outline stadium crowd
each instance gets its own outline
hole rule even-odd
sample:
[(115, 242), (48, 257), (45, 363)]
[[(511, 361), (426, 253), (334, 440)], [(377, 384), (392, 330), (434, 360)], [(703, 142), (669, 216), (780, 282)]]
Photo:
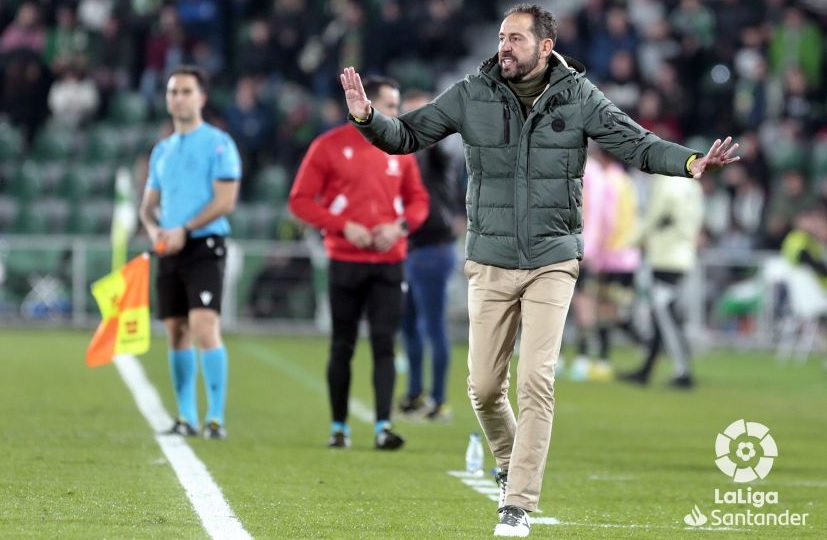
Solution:
[[(406, 3), (399, 0), (75, 0), (20, 0), (0, 3), (0, 116), (23, 132), (28, 145), (53, 124), (86, 129), (109, 118), (115, 97), (130, 93), (145, 99), (151, 119), (162, 123), (164, 74), (182, 62), (195, 63), (212, 75), (212, 87), (207, 116), (233, 134), (243, 154), (246, 170), (243, 197), (250, 201), (255, 195), (255, 173), (268, 165), (280, 165), (291, 179), (308, 144), (316, 135), (343, 121), (344, 113), (337, 77), (341, 66), (356, 65), (363, 74), (384, 74), (397, 78), (405, 89), (436, 91), (440, 74), (454, 72), (466, 57), (482, 59), (497, 48), (479, 42), (473, 28), (498, 24), (505, 3), (493, 1), (433, 0)], [(585, 62), (589, 78), (647, 129), (697, 148), (708, 148), (711, 133), (733, 133), (741, 145), (742, 162), (704, 180), (706, 245), (734, 248), (777, 247), (792, 226), (794, 216), (816, 197), (827, 198), (827, 88), (824, 83), (827, 11), (819, 2), (779, 0), (572, 0), (551, 6), (559, 21), (558, 51)]]

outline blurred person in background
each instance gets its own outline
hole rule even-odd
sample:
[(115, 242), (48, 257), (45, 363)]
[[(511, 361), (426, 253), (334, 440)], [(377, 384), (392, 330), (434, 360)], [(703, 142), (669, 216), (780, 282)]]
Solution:
[[(430, 202), (428, 217), (419, 229), (408, 237), (409, 250), (405, 263), (406, 280), (408, 284), (402, 328), (403, 343), (408, 363), (408, 388), (400, 403), (400, 410), (407, 414), (424, 414), (430, 420), (445, 420), (450, 418), (450, 412), (446, 403), (446, 386), (451, 359), (450, 340), (447, 318), (448, 284), (456, 265), (456, 241), (458, 232), (464, 229), (464, 209), (457, 162), (442, 145), (434, 145), (415, 153)], [(426, 92), (410, 91), (402, 98), (401, 112), (413, 110), (429, 102), (432, 96)], [(431, 387), (429, 395), (424, 393), (423, 368), (426, 343), (431, 355)]]
[(168, 433), (184, 436), (198, 436), (199, 422), (196, 387), (198, 368), (195, 347), (200, 350), (208, 404), (203, 433), (206, 439), (226, 439), (225, 414), (228, 374), (228, 353), (221, 336), (220, 315), (227, 248), (224, 239), (231, 233), (227, 216), (234, 208), (238, 197), (241, 174), (241, 161), (235, 144), (229, 135), (204, 121), (202, 112), (207, 100), (207, 80), (205, 74), (194, 66), (182, 65), (170, 74), (167, 85), (166, 104), (175, 132), (156, 144), (150, 157), (148, 176), (139, 215), (159, 258), (155, 283), (158, 302), (158, 316), (163, 320), (169, 339), (169, 364), (178, 407), (178, 417)]
[(622, 381), (647, 385), (657, 360), (664, 349), (674, 363), (674, 375), (670, 383), (673, 388), (690, 389), (695, 383), (690, 366), (691, 352), (682, 324), (683, 315), (679, 307), (684, 277), (696, 264), (699, 239), (703, 222), (703, 194), (698, 182), (691, 178), (659, 176), (653, 178), (652, 191), (642, 224), (633, 240), (642, 246), (647, 264), (652, 273), (651, 290), (651, 303), (653, 315), (653, 332), (647, 345), (643, 364), (638, 370), (620, 375)]
[(621, 164), (605, 151), (597, 147), (595, 157), (603, 167), (605, 180), (603, 194), (605, 212), (602, 218), (604, 226), (603, 241), (600, 251), (598, 265), (597, 318), (597, 361), (590, 370), (590, 378), (600, 380), (612, 379), (614, 371), (611, 361), (612, 333), (615, 329), (623, 331), (634, 343), (641, 344), (643, 340), (633, 323), (633, 308), (635, 300), (635, 275), (641, 263), (640, 248), (634, 244), (634, 236), (639, 228), (638, 217), (639, 212), (637, 188), (631, 177)]
[[(374, 447), (378, 450), (396, 450), (403, 446), (405, 439), (391, 429), (391, 412), (395, 381), (395, 337), (400, 328), (403, 312), (404, 261), (407, 254), (407, 235), (420, 227), (428, 215), (429, 196), (422, 181), (415, 157), (389, 155), (369, 144), (351, 124), (345, 124), (314, 138), (302, 162), (289, 196), (288, 208), (299, 219), (321, 231), (328, 259), (328, 289), (332, 326), (327, 375), (332, 422), (328, 446), (332, 448), (348, 448), (351, 442), (348, 422), (352, 364), (362, 316), (367, 316), (373, 363), (373, 386), (375, 401)], [(400, 105), (399, 83), (390, 78), (375, 76), (365, 79), (365, 91), (379, 111), (390, 116), (397, 116)]]
[(781, 254), (792, 265), (809, 268), (814, 274), (824, 290), (827, 291), (827, 212), (821, 204), (815, 202), (804, 208), (796, 215), (793, 228), (785, 237), (781, 246)]
[[(647, 133), (609, 100), (584, 76), (585, 66), (554, 51), (557, 23), (552, 14), (538, 5), (518, 4), (507, 11), (500, 27), (498, 52), (481, 65), (478, 73), (459, 80), (427, 104), (396, 119), (373, 107), (356, 70), (348, 66), (340, 75), (352, 125), (380, 149), (395, 154), (411, 154), (458, 132), (463, 138), (468, 173), (466, 254), (465, 273), (468, 278), (469, 338), (469, 397), (501, 472), (498, 477), (502, 490), (494, 536), (528, 537), (530, 530), (529, 512), (537, 510), (550, 440), (554, 406), (554, 373), (568, 311), (583, 254), (582, 231), (582, 176), (589, 137), (626, 163), (648, 172), (696, 178), (738, 160), (731, 138), (715, 142), (706, 155)], [(522, 331), (517, 369), (517, 417), (508, 398), (510, 365), (519, 327)]]
[(59, 124), (66, 127), (75, 128), (88, 125), (96, 115), (101, 101), (98, 88), (94, 81), (82, 67), (74, 65), (63, 67), (62, 72), (52, 85), (49, 91), (48, 100), (49, 109), (55, 121)]

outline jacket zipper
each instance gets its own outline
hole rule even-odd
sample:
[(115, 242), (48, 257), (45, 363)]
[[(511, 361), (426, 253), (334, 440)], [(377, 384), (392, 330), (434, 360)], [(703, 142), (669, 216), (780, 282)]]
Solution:
[(510, 119), (511, 115), (510, 110), (506, 101), (503, 101), (503, 116), (504, 122), (503, 133), (506, 144), (510, 144)]

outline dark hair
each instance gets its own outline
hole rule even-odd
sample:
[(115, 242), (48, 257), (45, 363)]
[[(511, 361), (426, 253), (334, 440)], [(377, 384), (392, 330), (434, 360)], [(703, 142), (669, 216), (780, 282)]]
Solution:
[(401, 85), (395, 80), (388, 77), (373, 75), (363, 78), (363, 86), (365, 90), (366, 97), (370, 100), (373, 100), (378, 97), (381, 88), (387, 86), (395, 90), (399, 90)]
[(531, 30), (536, 38), (540, 40), (549, 38), (556, 42), (558, 25), (557, 21), (551, 13), (540, 6), (526, 3), (520, 3), (510, 8), (504, 13), (504, 18), (514, 14), (528, 14), (532, 16), (533, 22)]
[(194, 77), (202, 93), (206, 94), (208, 89), (208, 77), (205, 71), (200, 67), (193, 65), (184, 64), (173, 69), (169, 75), (169, 78), (178, 75), (186, 75)]

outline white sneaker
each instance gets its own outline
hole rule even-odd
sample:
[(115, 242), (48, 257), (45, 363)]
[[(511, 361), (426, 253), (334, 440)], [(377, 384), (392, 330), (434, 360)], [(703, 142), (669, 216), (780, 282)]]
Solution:
[(530, 522), (526, 511), (515, 506), (506, 506), (500, 514), (500, 520), (494, 530), (494, 536), (501, 537), (517, 537), (524, 538), (529, 536), (530, 530)]
[(579, 355), (575, 359), (568, 371), (568, 378), (573, 381), (583, 382), (582, 381), (588, 380), (591, 363), (589, 358), (585, 356)]

